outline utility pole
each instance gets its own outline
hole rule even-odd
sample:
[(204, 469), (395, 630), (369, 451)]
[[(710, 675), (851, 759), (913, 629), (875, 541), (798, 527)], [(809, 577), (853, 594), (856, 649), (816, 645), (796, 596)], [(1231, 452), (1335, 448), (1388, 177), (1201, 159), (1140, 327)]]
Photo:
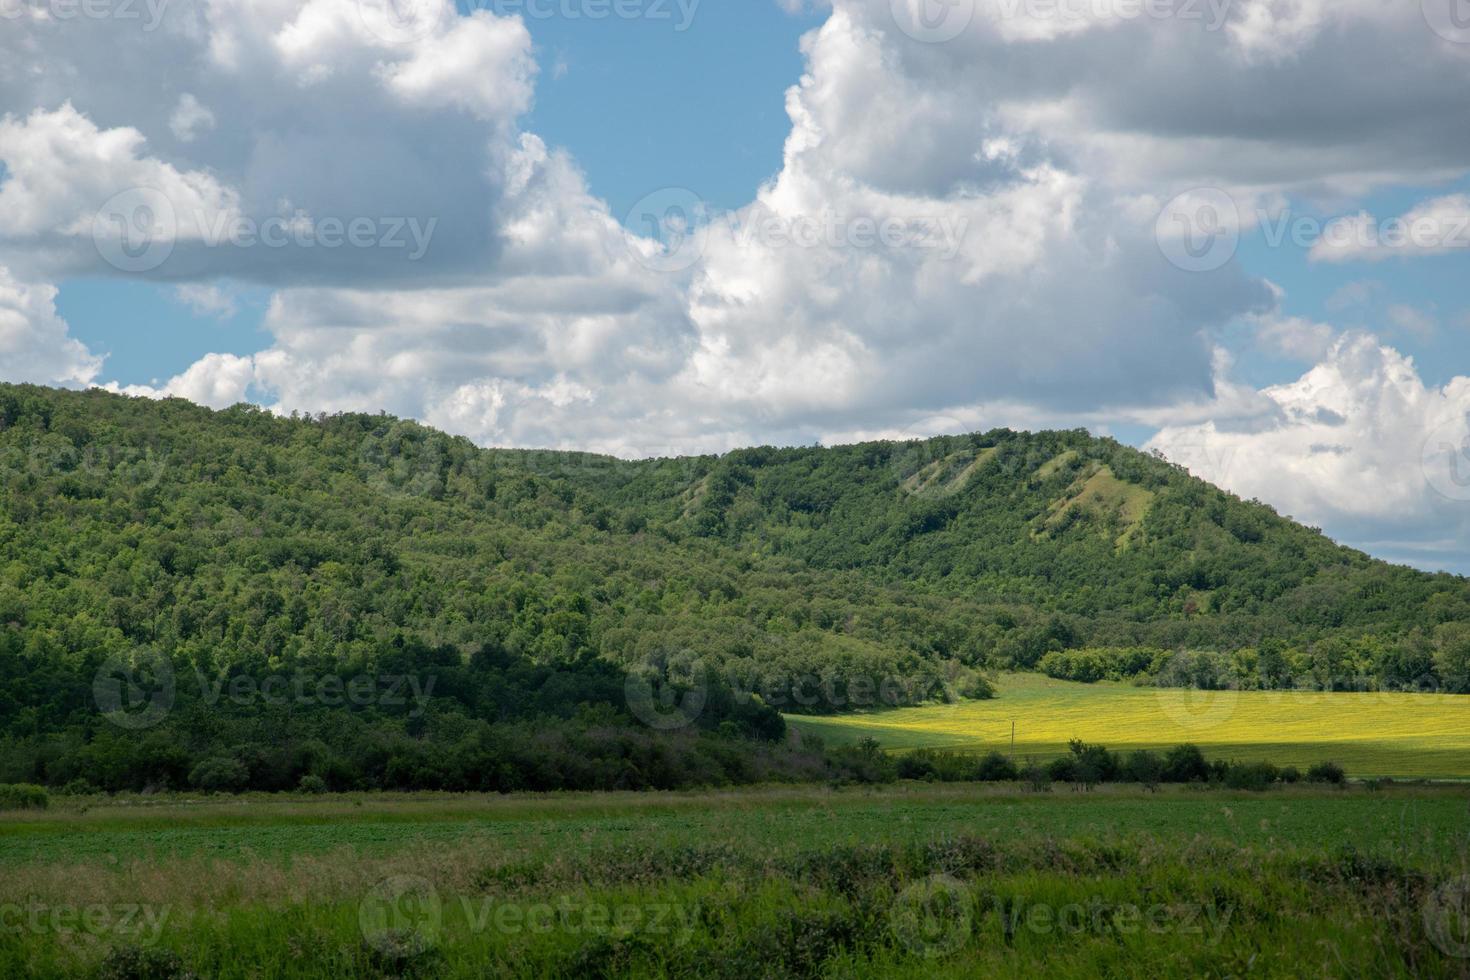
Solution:
[(1015, 722), (1013, 719), (1011, 727), (1011, 756), (1014, 757), (1015, 751)]

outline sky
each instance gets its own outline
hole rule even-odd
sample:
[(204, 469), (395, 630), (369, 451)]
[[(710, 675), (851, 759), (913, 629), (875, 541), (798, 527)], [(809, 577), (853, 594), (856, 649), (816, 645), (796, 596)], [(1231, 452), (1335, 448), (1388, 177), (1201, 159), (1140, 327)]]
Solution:
[(0, 0), (0, 379), (182, 397), (219, 408), (246, 399), (280, 411), (388, 410), (491, 445), (587, 449), (632, 457), (1014, 427), (1083, 427), (1165, 455), (1205, 478), (1389, 560), (1470, 573), (1470, 13), (1456, 0), (260, 0)]

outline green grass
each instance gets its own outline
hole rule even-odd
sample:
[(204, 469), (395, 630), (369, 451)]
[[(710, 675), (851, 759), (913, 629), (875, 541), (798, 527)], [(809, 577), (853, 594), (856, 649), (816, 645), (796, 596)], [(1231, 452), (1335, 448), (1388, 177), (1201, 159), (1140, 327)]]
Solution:
[[(1257, 794), (1174, 788), (1155, 794), (1124, 787), (1034, 795), (1007, 786), (902, 784), (881, 789), (777, 787), (697, 793), (205, 799), (62, 799), (53, 811), (0, 818), (0, 909), (41, 908), (42, 928), (8, 932), (0, 913), (0, 976), (94, 976), (110, 954), (135, 946), (205, 977), (500, 976), (1140, 976), (1259, 975), (1462, 976), (1468, 963), (1425, 921), (1443, 884), (1470, 869), (1470, 793), (1459, 787), (1292, 788)], [(149, 910), (155, 928), (68, 930), (47, 923), (51, 909), (114, 909), (133, 904)], [(1128, 928), (1136, 909), (1158, 917), (1158, 930)]]
[(1068, 740), (1078, 738), (1116, 750), (1168, 747), (1186, 742), (1198, 743), (1208, 756), (1306, 767), (1315, 762), (1336, 761), (1355, 777), (1470, 778), (1470, 705), (1457, 696), (1390, 693), (1243, 691), (1203, 691), (1141, 687), (1112, 682), (1080, 684), (1033, 674), (1006, 674), (998, 680), (998, 698), (825, 717), (787, 716), (790, 723), (839, 744), (871, 736), (887, 749), (944, 748), (972, 751), (1011, 750), (1011, 724), (1015, 722), (1015, 755), (1045, 759), (1066, 753)]

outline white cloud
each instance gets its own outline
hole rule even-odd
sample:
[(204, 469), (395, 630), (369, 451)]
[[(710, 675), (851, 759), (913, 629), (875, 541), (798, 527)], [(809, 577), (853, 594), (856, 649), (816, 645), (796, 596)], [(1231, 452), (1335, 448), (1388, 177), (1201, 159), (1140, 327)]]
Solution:
[(201, 238), (205, 224), (216, 216), (233, 211), (235, 195), (204, 170), (181, 171), (156, 158), (140, 155), (146, 140), (138, 130), (128, 127), (101, 130), (68, 101), (53, 111), (38, 109), (23, 119), (8, 115), (0, 120), (0, 159), (8, 172), (0, 190), (0, 234), (13, 238), (56, 235), (85, 240), (90, 248), (98, 211), (114, 195), (143, 188), (163, 197), (177, 217), (180, 237)]
[(69, 336), (66, 323), (58, 316), (54, 304), (57, 289), (49, 285), (26, 284), (17, 280), (7, 268), (0, 266), (0, 380), (46, 384), (88, 384), (102, 368), (102, 359), (90, 353), (84, 345)]
[(214, 114), (190, 93), (184, 93), (180, 98), (179, 102), (170, 119), (169, 125), (176, 139), (185, 143), (192, 142), (203, 133), (215, 127), (216, 121)]
[(228, 319), (236, 315), (238, 309), (233, 295), (226, 289), (214, 284), (185, 284), (175, 287), (174, 297), (197, 315), (224, 319)]
[(1274, 312), (1254, 319), (1257, 341), (1261, 347), (1280, 356), (1294, 360), (1315, 363), (1325, 357), (1333, 344), (1338, 332), (1330, 325), (1300, 317), (1284, 316)]
[(1410, 334), (1419, 341), (1430, 341), (1436, 332), (1438, 321), (1432, 313), (1408, 304), (1394, 304), (1387, 307), (1386, 314), (1390, 322), (1400, 330)]
[(1470, 254), (1470, 196), (1461, 194), (1441, 197), (1426, 201), (1404, 214), (1381, 222), (1365, 211), (1333, 221), (1324, 228), (1322, 236), (1313, 246), (1309, 254), (1314, 261), (1341, 262), (1360, 260), (1377, 261), (1396, 256), (1421, 256), (1453, 253)]
[(1470, 378), (1458, 378), (1441, 388), (1425, 386), (1410, 358), (1362, 333), (1341, 337), (1323, 360), (1296, 381), (1264, 389), (1262, 411), (1195, 424), (1165, 427), (1148, 443), (1195, 474), (1242, 495), (1269, 501), (1285, 513), (1359, 540), (1394, 533), (1407, 557), (1414, 557), (1414, 546), (1424, 550), (1423, 561), (1433, 564), (1428, 551), (1448, 535), (1463, 540), (1470, 532), (1470, 456), (1461, 456), (1470, 442)]
[(485, 119), (506, 121), (521, 115), (530, 105), (535, 64), (530, 57), (530, 37), (520, 20), (498, 19), (482, 11), (455, 21), (453, 27), (415, 47), (411, 59), (382, 65), (381, 74), (389, 88), (407, 104), (436, 108), (452, 106), (466, 109)]
[(160, 387), (141, 385), (121, 386), (109, 383), (103, 387), (123, 394), (156, 398), (179, 397), (220, 410), (248, 399), (248, 390), (255, 377), (254, 359), (228, 354), (208, 354)]

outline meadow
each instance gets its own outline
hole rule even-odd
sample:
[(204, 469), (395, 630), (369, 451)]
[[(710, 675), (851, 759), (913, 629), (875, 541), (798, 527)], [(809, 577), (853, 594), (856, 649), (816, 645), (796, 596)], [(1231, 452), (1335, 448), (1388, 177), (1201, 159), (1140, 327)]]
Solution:
[(1075, 683), (1033, 674), (1011, 673), (998, 678), (996, 698), (819, 717), (788, 716), (788, 722), (835, 745), (872, 737), (888, 750), (928, 748), (1012, 753), (1012, 722), (1015, 726), (1014, 756), (1044, 760), (1066, 754), (1068, 740), (1077, 738), (1115, 750), (1158, 749), (1189, 742), (1199, 745), (1209, 757), (1307, 767), (1316, 762), (1336, 761), (1353, 777), (1470, 779), (1470, 704), (1453, 695), (1386, 692), (1210, 691), (1134, 686), (1119, 682)]
[(650, 794), (410, 795), (62, 798), (49, 811), (0, 814), (0, 975), (133, 977), (548, 976), (1005, 976), (1350, 975), (1457, 977), (1470, 973), (1464, 900), (1470, 865), (1470, 793), (1459, 787), (1288, 787), (1257, 794), (1170, 786), (1157, 793), (1121, 786), (1037, 794), (1012, 786), (902, 783), (880, 788), (778, 787)]

